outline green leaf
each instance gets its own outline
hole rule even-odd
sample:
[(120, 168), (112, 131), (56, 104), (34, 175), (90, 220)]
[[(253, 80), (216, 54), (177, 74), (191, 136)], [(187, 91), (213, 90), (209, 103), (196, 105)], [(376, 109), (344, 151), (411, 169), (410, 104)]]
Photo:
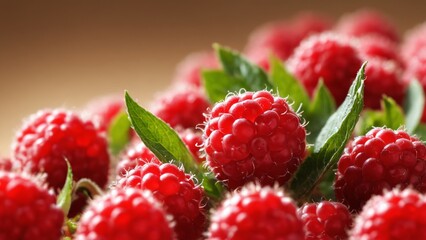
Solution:
[(131, 123), (136, 132), (144, 143), (156, 156), (160, 160), (165, 163), (181, 163), (183, 166), (186, 172), (193, 174), (204, 187), (205, 192), (212, 198), (218, 198), (222, 190), (217, 180), (205, 171), (206, 170), (197, 164), (192, 155), (177, 133), (164, 122), (151, 113), (140, 106), (133, 100), (126, 91), (125, 98), (128, 112)]
[(246, 80), (247, 85), (249, 85), (252, 90), (264, 90), (265, 88), (270, 90), (274, 88), (269, 81), (266, 73), (260, 67), (255, 65), (251, 63), (243, 57), (238, 53), (230, 49), (223, 47), (218, 44), (214, 44), (213, 48), (214, 47), (225, 72), (234, 77)]
[(67, 174), (65, 183), (57, 198), (57, 206), (63, 210), (65, 216), (67, 216), (71, 205), (72, 200), (73, 180), (73, 175), (71, 166), (68, 160), (65, 159), (65, 160), (67, 164)]
[(327, 175), (328, 172), (332, 170), (342, 153), (346, 143), (350, 137), (357, 122), (360, 114), (363, 108), (363, 100), (365, 72), (366, 63), (364, 63), (358, 73), (355, 80), (350, 87), (348, 95), (342, 104), (332, 116), (328, 120), (326, 124), (322, 129), (316, 140), (311, 156), (304, 161), (297, 172), (291, 184), (291, 188), (298, 199), (308, 199), (312, 191), (320, 182), (323, 176)]
[(363, 112), (359, 126), (359, 134), (362, 135), (366, 134), (370, 130), (375, 127), (387, 127), (395, 130), (399, 128), (405, 124), (405, 119), (404, 114), (400, 106), (392, 99), (388, 97), (384, 96), (381, 102), (382, 109), (381, 111), (367, 110)]
[(108, 140), (110, 149), (114, 155), (115, 155), (121, 152), (125, 146), (129, 143), (130, 139), (130, 132), (131, 124), (128, 118), (128, 117), (127, 113), (123, 112), (119, 114), (113, 119), (111, 124), (108, 130)]
[(207, 70), (202, 73), (205, 91), (206, 91), (207, 95), (211, 102), (218, 102), (225, 99), (225, 98), (229, 92), (237, 92), (241, 90), (239, 89), (244, 89), (249, 91), (253, 90), (243, 79), (231, 76), (221, 70)]
[(406, 128), (409, 133), (413, 133), (415, 130), (421, 119), (425, 103), (425, 98), (422, 85), (416, 80), (413, 80), (410, 84), (408, 88), (406, 93), (406, 97), (404, 101), (404, 110), (406, 114)]
[(289, 73), (280, 60), (273, 58), (271, 64), (271, 79), (273, 83), (277, 88), (275, 89), (280, 96), (284, 98), (288, 98), (296, 104), (296, 109), (303, 105), (304, 109), (308, 109), (310, 100), (308, 95), (305, 89), (301, 84), (294, 76)]
[(416, 129), (414, 133), (420, 140), (425, 141), (426, 141), (426, 125), (422, 124), (419, 124)]
[(304, 114), (305, 119), (309, 122), (306, 128), (309, 133), (307, 136), (308, 143), (314, 143), (319, 134), (321, 130), (324, 126), (329, 118), (335, 111), (336, 107), (334, 99), (329, 91), (325, 85), (324, 85), (322, 79), (318, 84), (316, 88), (312, 102), (307, 110)]
[(385, 125), (384, 114), (382, 111), (366, 110), (362, 113), (362, 114), (361, 118), (359, 122), (359, 127), (357, 127), (357, 135), (364, 135), (374, 127), (383, 126)]
[(395, 129), (395, 130), (399, 128), (403, 125), (405, 124), (405, 119), (403, 111), (399, 105), (391, 98), (384, 96), (382, 100), (382, 108), (384, 109), (385, 119), (385, 124), (388, 128)]

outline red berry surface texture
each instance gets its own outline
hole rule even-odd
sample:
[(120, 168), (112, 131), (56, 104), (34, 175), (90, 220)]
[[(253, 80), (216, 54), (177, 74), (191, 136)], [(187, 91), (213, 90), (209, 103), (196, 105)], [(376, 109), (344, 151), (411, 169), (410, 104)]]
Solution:
[(29, 176), (15, 173), (8, 173), (0, 170), (0, 240), (57, 240), (61, 239), (61, 232), (64, 219), (64, 215), (61, 209), (56, 206), (56, 199), (55, 195), (40, 184), (38, 179), (33, 179)]
[(61, 110), (43, 110), (31, 116), (24, 124), (22, 128), (17, 134), (13, 146), (13, 150), (14, 160), (18, 162), (22, 169), (31, 171), (33, 173), (47, 173), (47, 181), (49, 185), (55, 189), (61, 189), (65, 181), (67, 170), (67, 165), (65, 159), (70, 162), (73, 172), (75, 181), (82, 178), (88, 178), (95, 182), (101, 187), (105, 186), (108, 178), (108, 174), (110, 159), (105, 138), (101, 136), (91, 121), (85, 121), (75, 114), (69, 111)]
[(135, 189), (113, 190), (109, 193), (95, 199), (81, 217), (75, 239), (78, 240), (94, 240), (98, 239), (111, 240), (117, 240), (122, 239), (131, 240), (135, 239), (160, 240), (168, 240), (175, 239), (173, 234), (171, 221), (161, 206), (153, 197), (150, 193)]
[(168, 163), (161, 164), (156, 162), (149, 162), (128, 171), (126, 175), (118, 180), (117, 188), (133, 188), (147, 190), (151, 191), (156, 199), (162, 203), (168, 213), (172, 215), (176, 224), (174, 229), (179, 239), (198, 239), (201, 237), (205, 227), (205, 212), (203, 202), (203, 191), (200, 186), (196, 185), (192, 179), (191, 175), (187, 174), (176, 166), (172, 164)]
[(373, 195), (377, 195), (382, 193), (384, 189), (391, 189), (397, 186), (403, 188), (410, 186), (421, 192), (426, 192), (426, 146), (418, 139), (401, 130), (394, 130), (383, 128), (374, 128), (364, 136), (357, 137), (339, 160), (335, 184), (335, 191), (337, 199), (347, 205), (354, 210), (359, 211), (368, 199)]
[(305, 229), (306, 240), (315, 240), (319, 239), (323, 240), (342, 239), (348, 239), (348, 231), (352, 226), (352, 217), (347, 207), (344, 205), (337, 202), (323, 201), (319, 203), (308, 203), (301, 207), (298, 211), (301, 219), (302, 219)]
[(297, 113), (295, 113), (285, 99), (277, 97), (266, 91), (260, 91), (255, 93), (249, 92), (229, 96), (222, 102), (216, 104), (208, 116), (204, 132), (204, 147), (208, 164), (218, 179), (224, 181), (230, 189), (234, 189), (252, 181), (257, 181), (263, 184), (271, 185), (277, 182), (281, 184), (286, 183), (303, 160), (305, 155), (306, 145), (306, 132)]
[(418, 239), (426, 239), (426, 201), (425, 196), (411, 189), (400, 190), (395, 189), (381, 195), (375, 196), (368, 201), (361, 212), (357, 217), (354, 224), (354, 228), (350, 233), (350, 240), (366, 239), (373, 240), (389, 240)]
[(297, 207), (290, 198), (284, 195), (281, 191), (273, 189), (269, 187), (260, 188), (259, 186), (248, 186), (228, 196), (212, 214), (210, 226), (207, 239), (214, 240), (232, 240), (255, 239), (285, 239), (304, 240), (303, 224), (297, 213)]
[(337, 104), (341, 104), (346, 96), (350, 86), (354, 79), (362, 63), (361, 57), (354, 43), (347, 37), (333, 33), (325, 33), (312, 36), (306, 39), (295, 49), (294, 53), (287, 62), (288, 68), (303, 84), (310, 95), (312, 95), (321, 78), (331, 92)]

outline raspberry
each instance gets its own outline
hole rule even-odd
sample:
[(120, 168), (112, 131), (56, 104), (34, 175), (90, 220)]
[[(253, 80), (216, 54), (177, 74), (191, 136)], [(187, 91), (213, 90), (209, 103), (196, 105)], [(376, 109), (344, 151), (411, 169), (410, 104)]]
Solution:
[(97, 239), (109, 240), (122, 239), (136, 239), (159, 240), (174, 239), (170, 221), (162, 208), (149, 192), (136, 189), (113, 190), (109, 193), (99, 197), (92, 201), (88, 208), (83, 214), (78, 226), (75, 238), (76, 240)]
[(205, 226), (205, 215), (202, 202), (203, 196), (203, 190), (193, 182), (192, 177), (174, 165), (169, 163), (160, 164), (152, 162), (141, 166), (137, 166), (131, 170), (123, 177), (119, 178), (117, 188), (136, 188), (151, 191), (156, 199), (160, 201), (164, 206), (167, 212), (172, 215), (176, 223), (174, 230), (179, 239), (200, 239)]
[(210, 105), (204, 94), (198, 89), (191, 87), (186, 87), (176, 90), (172, 89), (164, 93), (156, 99), (152, 105), (152, 112), (172, 127), (195, 128), (196, 126), (204, 121), (204, 114)]
[(65, 181), (67, 170), (66, 158), (70, 162), (75, 180), (83, 178), (88, 178), (94, 181), (101, 187), (105, 186), (108, 178), (109, 161), (109, 157), (106, 140), (101, 136), (95, 128), (92, 122), (82, 120), (75, 114), (69, 111), (61, 110), (44, 110), (32, 115), (17, 134), (13, 146), (14, 159), (19, 163), (20, 167), (33, 173), (43, 172), (47, 173), (47, 183), (56, 190), (62, 187)]
[(302, 82), (310, 95), (312, 96), (317, 85), (320, 79), (324, 79), (324, 84), (328, 87), (335, 99), (337, 104), (341, 104), (345, 98), (352, 82), (361, 66), (362, 62), (358, 52), (353, 43), (348, 39), (340, 35), (329, 33), (323, 33), (325, 34), (315, 35), (303, 41), (295, 51), (293, 55), (287, 62), (289, 70)]
[(350, 36), (361, 37), (368, 35), (378, 35), (390, 40), (394, 42), (399, 42), (399, 36), (397, 30), (393, 24), (384, 16), (378, 12), (370, 10), (361, 10), (356, 12), (346, 15), (341, 18), (337, 24), (336, 28), (337, 32)]
[(199, 131), (195, 131), (192, 129), (182, 129), (184, 130), (179, 130), (178, 133), (182, 140), (186, 145), (194, 157), (194, 159), (198, 162), (196, 163), (201, 163), (205, 161), (205, 159), (202, 153), (201, 152), (201, 147), (203, 143), (202, 135)]
[(360, 38), (357, 42), (357, 46), (358, 50), (364, 59), (369, 59), (367, 60), (378, 58), (384, 60), (391, 60), (396, 62), (400, 67), (405, 66), (399, 54), (399, 49), (397, 44), (383, 37), (371, 35), (364, 37)]
[[(426, 91), (426, 48), (420, 51), (415, 57), (411, 59), (409, 64), (407, 64), (406, 70), (403, 78), (406, 83), (408, 83), (415, 79), (419, 81), (422, 86), (424, 91)], [(423, 112), (421, 120), (422, 122), (426, 122), (426, 107), (425, 105)]]
[(201, 74), (202, 70), (207, 69), (214, 69), (219, 67), (219, 64), (215, 56), (212, 52), (197, 52), (189, 55), (180, 62), (177, 67), (174, 79), (174, 82), (178, 84), (192, 85), (196, 87), (201, 87)]
[(208, 239), (220, 240), (231, 239), (290, 239), (294, 240), (299, 239), (304, 239), (303, 224), (297, 214), (297, 208), (291, 199), (287, 197), (280, 191), (267, 187), (261, 188), (258, 186), (251, 186), (242, 188), (240, 192), (235, 192), (224, 200), (216, 211), (212, 213), (210, 227), (208, 231)]
[(407, 66), (408, 65), (409, 65), (414, 56), (415, 57), (426, 48), (426, 23), (424, 23), (420, 25), (407, 32), (403, 43), (401, 47), (401, 54)]
[(338, 163), (338, 170), (336, 176), (335, 187), (336, 198), (340, 201), (349, 206), (352, 210), (359, 211), (368, 199), (373, 195), (381, 194), (384, 189), (391, 189), (397, 186), (404, 188), (411, 186), (421, 192), (426, 192), (426, 147), (421, 141), (414, 137), (410, 136), (404, 131), (400, 130), (394, 131), (390, 129), (382, 128), (374, 128), (368, 132), (365, 136), (357, 137), (352, 143), (351, 149), (347, 148)]
[(105, 132), (108, 130), (110, 125), (116, 116), (121, 112), (125, 111), (125, 105), (122, 96), (116, 95), (112, 95), (110, 96), (106, 96), (93, 100), (87, 104), (83, 111), (83, 115), (91, 119), (95, 125), (100, 131)]
[(327, 18), (311, 13), (305, 13), (298, 16), (289, 21), (274, 22), (261, 26), (254, 31), (250, 36), (244, 52), (248, 57), (250, 59), (267, 70), (269, 69), (269, 60), (270, 54), (275, 54), (279, 59), (286, 60), (293, 52), (293, 51), (302, 40), (312, 34), (322, 32), (329, 29), (331, 25)]
[(41, 185), (37, 179), (35, 180), (26, 175), (0, 171), (0, 239), (4, 240), (33, 239), (60, 240), (61, 236), (61, 231), (64, 218), (64, 214), (56, 205), (56, 197)]
[(234, 189), (252, 181), (258, 181), (264, 185), (272, 185), (276, 182), (282, 185), (288, 181), (305, 157), (306, 143), (306, 134), (304, 126), (300, 122), (299, 117), (283, 98), (277, 97), (266, 91), (249, 92), (227, 97), (224, 101), (215, 105), (207, 119), (204, 134), (204, 147), (207, 158), (207, 163), (215, 174), (218, 179), (224, 181), (230, 189)]
[(305, 226), (306, 240), (327, 239), (348, 239), (347, 231), (351, 228), (352, 222), (352, 218), (346, 206), (340, 203), (336, 202), (323, 201), (320, 203), (315, 203), (307, 204), (300, 208), (298, 212)]
[(134, 168), (138, 165), (143, 165), (149, 162), (154, 162), (159, 164), (161, 163), (159, 159), (139, 140), (127, 149), (123, 155), (119, 158), (121, 159), (119, 162), (117, 166), (117, 175), (120, 176), (125, 176), (128, 171)]
[(4, 158), (0, 157), (0, 170), (9, 171), (11, 171), (13, 167), (12, 161), (8, 158)]
[(386, 239), (398, 240), (411, 239), (426, 239), (426, 197), (413, 190), (409, 189), (402, 190), (395, 189), (378, 196), (374, 196), (367, 202), (362, 211), (355, 220), (354, 228), (350, 233), (352, 240), (363, 239), (369, 239), (373, 240)]
[(401, 105), (404, 99), (405, 92), (406, 86), (402, 79), (402, 69), (395, 62), (391, 61), (386, 61), (379, 59), (370, 59), (366, 67), (365, 74), (366, 74), (364, 98), (364, 103), (365, 107), (375, 109), (380, 109), (381, 105), (380, 102), (384, 95), (393, 98), (397, 103)]

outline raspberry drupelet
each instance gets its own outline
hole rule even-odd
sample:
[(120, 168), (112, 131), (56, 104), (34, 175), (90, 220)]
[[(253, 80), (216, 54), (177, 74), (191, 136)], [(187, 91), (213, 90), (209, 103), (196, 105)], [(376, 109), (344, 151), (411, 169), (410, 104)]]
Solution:
[(304, 240), (303, 224), (297, 213), (297, 208), (292, 199), (284, 195), (282, 191), (268, 187), (263, 187), (250, 185), (243, 187), (240, 191), (236, 191), (226, 198), (212, 214), (211, 219), (211, 223), (207, 235), (207, 240), (228, 240), (251, 239), (281, 239)]
[(171, 220), (166, 214), (162, 207), (153, 197), (150, 192), (144, 191), (137, 189), (121, 189), (119, 190), (114, 190), (93, 200), (87, 209), (83, 214), (78, 224), (77, 231), (74, 239), (79, 240), (97, 239), (110, 240), (138, 239), (157, 240), (170, 240), (175, 239), (173, 233)]
[(419, 239), (426, 239), (426, 200), (425, 196), (411, 189), (400, 190), (395, 189), (373, 197), (367, 202), (362, 211), (355, 220), (354, 227), (350, 233), (350, 240), (368, 239), (369, 240), (392, 240)]
[(410, 186), (421, 192), (426, 192), (426, 146), (418, 139), (401, 130), (394, 130), (383, 128), (374, 128), (364, 136), (357, 137), (352, 143), (350, 147), (346, 149), (339, 161), (334, 188), (337, 200), (345, 204), (352, 210), (359, 211), (368, 199), (374, 195), (381, 194), (384, 189), (391, 189), (397, 186), (404, 188)]
[(351, 84), (355, 78), (358, 71), (362, 64), (362, 60), (358, 50), (352, 40), (344, 36), (332, 33), (321, 33), (323, 34), (314, 35), (303, 41), (295, 50), (293, 55), (288, 59), (287, 64), (289, 71), (293, 73), (302, 83), (310, 95), (312, 96), (321, 78), (330, 91), (338, 105), (342, 103), (346, 96)]
[(195, 128), (197, 125), (202, 123), (204, 119), (204, 115), (207, 111), (210, 104), (205, 95), (200, 89), (186, 86), (184, 87), (172, 88), (158, 96), (155, 101), (151, 105), (151, 109), (154, 114), (168, 124), (173, 128)]
[(306, 240), (318, 240), (316, 239), (332, 240), (347, 239), (348, 235), (347, 232), (352, 226), (352, 217), (347, 207), (344, 205), (337, 202), (323, 201), (319, 203), (312, 203), (306, 204), (299, 209), (298, 212), (304, 224), (305, 230)]
[(287, 182), (304, 159), (306, 148), (306, 132), (300, 118), (292, 109), (285, 99), (277, 97), (266, 91), (247, 92), (236, 95), (230, 95), (223, 101), (215, 105), (207, 118), (204, 133), (204, 147), (206, 154), (206, 160), (208, 165), (216, 175), (219, 180), (223, 181), (231, 189), (237, 188), (248, 182), (257, 181), (264, 185), (272, 185), (277, 182), (281, 185)]
[(0, 171), (0, 239), (15, 240), (27, 239), (38, 240), (57, 240), (61, 239), (61, 232), (64, 219), (64, 215), (61, 209), (56, 206), (56, 199), (55, 195), (41, 184), (40, 179), (34, 179), (34, 176)]
[(33, 173), (47, 173), (47, 183), (56, 190), (62, 188), (67, 174), (67, 165), (65, 159), (68, 160), (72, 168), (74, 180), (78, 180), (82, 178), (88, 178), (97, 183), (100, 187), (104, 187), (107, 183), (110, 159), (106, 140), (94, 126), (92, 122), (83, 120), (73, 112), (59, 109), (55, 110), (43, 110), (31, 116), (24, 124), (22, 128), (17, 134), (13, 144), (13, 159), (19, 166), (22, 170), (28, 170)]
[(151, 191), (156, 199), (162, 203), (168, 213), (172, 215), (176, 224), (173, 230), (176, 232), (178, 239), (186, 240), (199, 239), (205, 229), (206, 216), (203, 201), (204, 194), (202, 188), (194, 183), (192, 176), (186, 173), (181, 169), (174, 165), (169, 163), (148, 162), (143, 165), (137, 166), (126, 173), (126, 175), (118, 179), (116, 188), (134, 188)]

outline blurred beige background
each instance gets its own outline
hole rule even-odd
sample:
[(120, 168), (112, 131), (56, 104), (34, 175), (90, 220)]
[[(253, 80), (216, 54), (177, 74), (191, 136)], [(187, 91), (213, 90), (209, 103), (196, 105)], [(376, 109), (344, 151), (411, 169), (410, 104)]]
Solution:
[(187, 54), (193, 51), (208, 49), (214, 41), (239, 49), (243, 48), (248, 33), (255, 27), (269, 20), (282, 19), (293, 15), (302, 10), (315, 10), (329, 15), (335, 19), (343, 13), (348, 12), (364, 7), (371, 7), (381, 11), (391, 17), (402, 32), (406, 29), (426, 20), (426, 4), (422, 1), (377, 0), (363, 1), (343, 1), (339, 0), (325, 1), (202, 1), (197, 0), (185, 1), (148, 1), (144, 2), (116, 1), (30, 1), (26, 2), (0, 0), (0, 155), (7, 155), (12, 137), (21, 124), (22, 118), (42, 108), (63, 107), (77, 109), (96, 96), (113, 93), (122, 93), (125, 88), (142, 102), (148, 102), (155, 92), (167, 87), (173, 75), (175, 65)]

